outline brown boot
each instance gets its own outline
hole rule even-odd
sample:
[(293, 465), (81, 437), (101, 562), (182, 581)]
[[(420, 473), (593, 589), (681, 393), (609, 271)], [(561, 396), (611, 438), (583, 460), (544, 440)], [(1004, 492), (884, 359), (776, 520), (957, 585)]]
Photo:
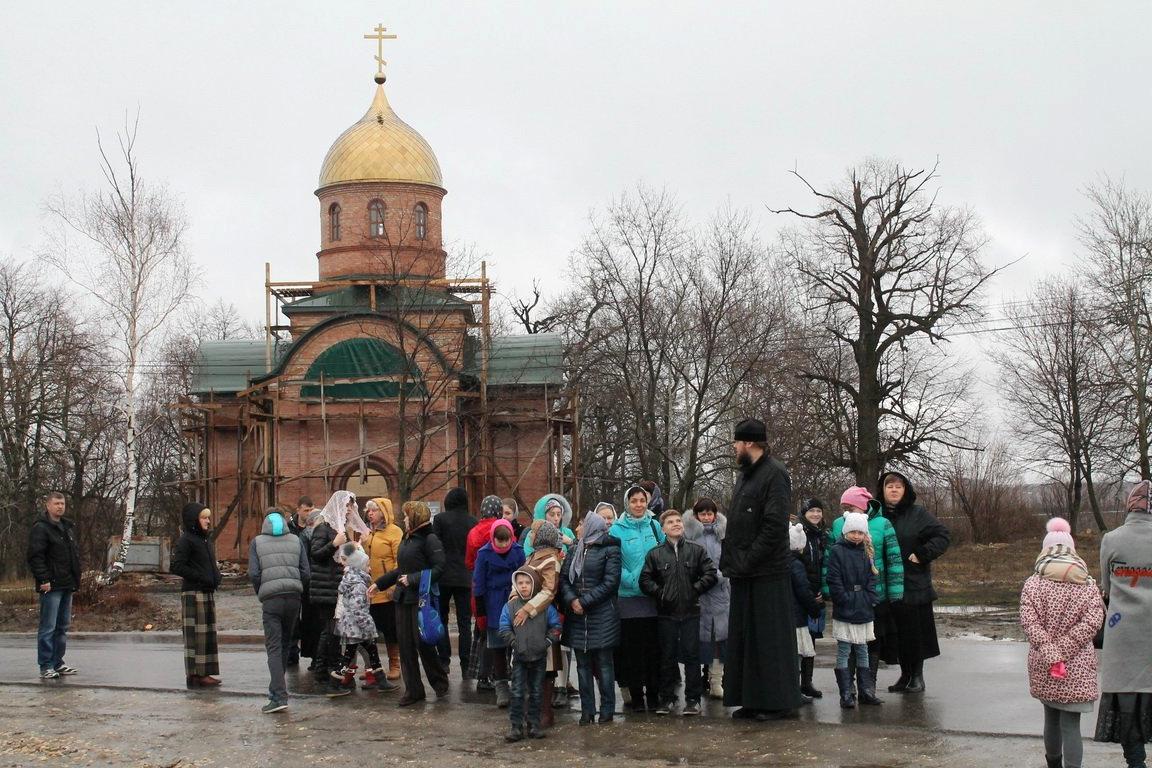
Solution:
[(551, 728), (554, 724), (553, 698), (555, 678), (546, 676), (542, 687), (541, 700), (541, 717), (540, 724), (542, 728), (546, 729)]
[(222, 683), (220, 680), (211, 676), (201, 676), (198, 681), (200, 687), (213, 687), (218, 686)]
[(401, 675), (400, 654), (398, 644), (390, 643), (386, 645), (389, 662), (389, 669), (387, 673), (387, 679), (393, 681), (399, 679)]

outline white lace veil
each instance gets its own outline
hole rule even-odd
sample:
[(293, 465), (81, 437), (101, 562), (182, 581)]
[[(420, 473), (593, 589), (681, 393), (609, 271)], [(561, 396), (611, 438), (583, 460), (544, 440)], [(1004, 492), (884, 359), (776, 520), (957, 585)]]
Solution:
[(360, 516), (358, 509), (350, 513), (346, 512), (349, 501), (355, 503), (356, 497), (352, 492), (345, 490), (338, 490), (332, 494), (321, 513), (321, 519), (332, 527), (336, 533), (347, 533), (346, 527), (362, 535), (369, 533), (369, 528)]

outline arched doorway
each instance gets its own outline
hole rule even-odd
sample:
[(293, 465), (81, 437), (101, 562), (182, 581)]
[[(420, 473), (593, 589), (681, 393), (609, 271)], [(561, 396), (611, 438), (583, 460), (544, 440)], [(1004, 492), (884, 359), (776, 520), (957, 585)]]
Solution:
[(370, 461), (362, 468), (357, 462), (343, 469), (335, 483), (333, 490), (342, 489), (350, 491), (356, 495), (358, 504), (362, 513), (367, 500), (378, 497), (387, 498), (391, 497), (390, 471), (380, 463)]

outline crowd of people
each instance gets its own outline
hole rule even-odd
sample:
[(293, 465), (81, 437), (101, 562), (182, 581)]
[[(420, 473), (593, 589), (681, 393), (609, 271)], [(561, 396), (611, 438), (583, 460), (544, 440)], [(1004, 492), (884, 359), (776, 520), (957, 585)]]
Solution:
[[(657, 483), (642, 480), (625, 489), (622, 512), (602, 501), (575, 523), (572, 505), (560, 494), (547, 494), (525, 511), (512, 499), (487, 496), (476, 518), (464, 489), (451, 489), (435, 517), (425, 501), (406, 501), (396, 515), (391, 499), (375, 498), (364, 503), (365, 522), (354, 494), (337, 490), (319, 511), (306, 496), (293, 508), (270, 508), (249, 550), (249, 578), (261, 602), (270, 680), (268, 714), (288, 708), (285, 668), (306, 659), (333, 699), (366, 687), (397, 694), (400, 707), (426, 699), (425, 679), (438, 698), (448, 693), (452, 648), (447, 626), (454, 615), (460, 676), (509, 713), (508, 741), (544, 737), (556, 712), (578, 693), (581, 725), (613, 722), (618, 688), (628, 713), (700, 715), (705, 695), (720, 700), (739, 718), (766, 721), (795, 717), (801, 707), (824, 695), (814, 681), (816, 641), (829, 634), (836, 645), (834, 672), (841, 708), (882, 705), (876, 681), (881, 662), (900, 667), (887, 692), (913, 696), (926, 690), (924, 662), (940, 655), (933, 610), (932, 563), (950, 547), (949, 531), (921, 504), (907, 475), (884, 472), (873, 490), (854, 485), (842, 493), (838, 510), (809, 498), (794, 516), (788, 471), (768, 450), (765, 424), (748, 418), (733, 431), (737, 476), (726, 513), (708, 497), (683, 512), (667, 507)], [(1120, 742), (1129, 768), (1145, 768), (1145, 743), (1152, 739), (1152, 521), (1147, 480), (1132, 489), (1126, 523), (1101, 541), (1101, 584), (1093, 581), (1065, 522), (1055, 517), (1021, 595), (1021, 623), (1028, 638), (1031, 695), (1043, 702), (1045, 748), (1049, 766), (1081, 766), (1080, 716), (1100, 700), (1096, 740)], [(213, 598), (221, 580), (211, 542), (211, 510), (192, 502), (183, 509), (183, 530), (170, 566), (181, 577), (186, 679), (190, 689), (220, 685)], [(28, 560), (42, 596), (38, 654), (42, 678), (76, 673), (63, 662), (71, 593), (79, 582), (79, 564), (62, 494), (54, 494), (32, 532)], [(1103, 648), (1098, 679), (1096, 645)]]

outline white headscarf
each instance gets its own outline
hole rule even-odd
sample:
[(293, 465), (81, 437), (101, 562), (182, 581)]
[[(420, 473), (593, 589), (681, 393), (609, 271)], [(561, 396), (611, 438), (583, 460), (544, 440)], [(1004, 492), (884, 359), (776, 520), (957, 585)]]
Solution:
[[(361, 517), (358, 510), (355, 506), (356, 496), (352, 492), (345, 490), (338, 490), (332, 494), (322, 511), (321, 516), (322, 521), (328, 523), (337, 534), (343, 533), (347, 535), (346, 527), (362, 535), (368, 534), (370, 530)], [(350, 500), (353, 504), (353, 510), (350, 514), (347, 509)]]

